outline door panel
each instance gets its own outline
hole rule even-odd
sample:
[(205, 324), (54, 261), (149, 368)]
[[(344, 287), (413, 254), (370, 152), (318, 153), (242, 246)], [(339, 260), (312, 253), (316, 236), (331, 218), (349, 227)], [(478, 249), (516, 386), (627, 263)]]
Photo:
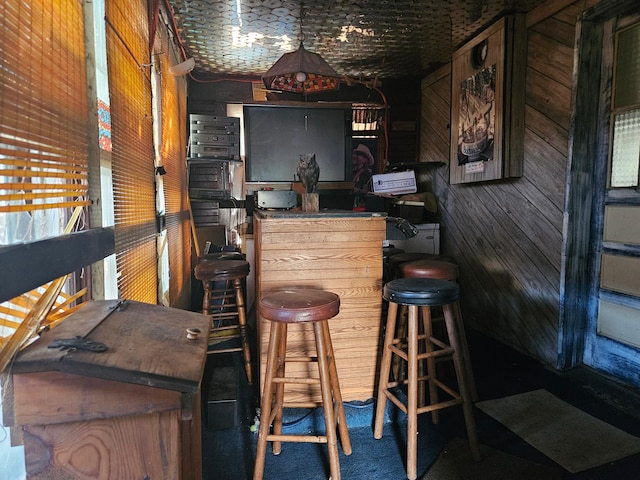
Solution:
[(601, 269), (601, 277), (600, 288), (603, 289), (625, 294), (640, 297), (640, 258), (637, 258), (620, 255), (605, 254), (602, 256)]
[(598, 334), (619, 342), (631, 345), (636, 347), (640, 347), (640, 321), (638, 321), (638, 310), (632, 307), (611, 302), (601, 299), (599, 303), (599, 325)]
[(605, 207), (604, 236), (604, 242), (612, 242), (635, 245), (640, 245), (640, 207), (634, 206), (609, 205)]
[(603, 55), (613, 55), (612, 69), (609, 73), (611, 82), (604, 75), (603, 82), (611, 87), (610, 98), (601, 100), (601, 105), (609, 105), (609, 120), (602, 123), (611, 126), (608, 136), (610, 148), (601, 148), (597, 161), (608, 163), (607, 178), (600, 181), (600, 186), (594, 190), (594, 205), (601, 205), (593, 211), (592, 223), (601, 227), (593, 236), (597, 239), (594, 251), (594, 263), (592, 297), (589, 302), (597, 307), (589, 317), (585, 341), (584, 363), (640, 386), (640, 285), (640, 192), (638, 188), (640, 178), (640, 108), (636, 92), (640, 91), (640, 51), (637, 47), (640, 36), (640, 23), (630, 24), (623, 19), (618, 18), (610, 21), (603, 43), (612, 45), (612, 49), (603, 48)]

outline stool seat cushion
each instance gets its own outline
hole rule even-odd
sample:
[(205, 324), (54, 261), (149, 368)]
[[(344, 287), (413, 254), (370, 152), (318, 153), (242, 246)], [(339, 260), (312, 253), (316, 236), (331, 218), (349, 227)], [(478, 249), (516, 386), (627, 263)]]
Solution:
[(394, 267), (407, 262), (421, 260), (430, 260), (447, 261), (453, 263), (455, 263), (451, 257), (443, 254), (439, 254), (419, 252), (406, 252), (393, 255), (389, 257), (389, 263)]
[(413, 261), (425, 259), (435, 260), (441, 256), (439, 254), (435, 254), (419, 252), (405, 252), (403, 253), (398, 253), (390, 256), (389, 259), (392, 264), (397, 265), (410, 261)]
[(261, 310), (260, 312), (263, 317), (273, 322), (294, 323), (316, 322), (330, 319), (339, 313), (340, 299), (338, 295), (324, 290), (305, 288), (279, 290), (266, 294), (260, 301)]
[(394, 279), (400, 276), (398, 268), (402, 264), (410, 261), (423, 260), (425, 259), (430, 260), (435, 260), (439, 258), (439, 254), (435, 254), (420, 252), (408, 252), (388, 256), (387, 263), (389, 268), (389, 272)]
[(433, 278), (453, 281), (457, 279), (459, 274), (459, 266), (453, 263), (439, 260), (418, 260), (401, 264), (399, 267), (403, 277), (408, 278)]
[(454, 303), (459, 297), (459, 288), (457, 284), (453, 282), (445, 280), (428, 278), (402, 278), (391, 281), (385, 284), (383, 291), (383, 296), (385, 300), (399, 304), (407, 305), (430, 306), (438, 306)]
[(232, 279), (245, 277), (249, 274), (250, 268), (249, 262), (242, 260), (204, 260), (206, 261), (201, 261), (195, 266), (194, 273), (196, 279), (205, 281), (224, 280), (232, 280)]
[(198, 263), (206, 261), (225, 260), (246, 260), (246, 255), (240, 252), (210, 252), (212, 253), (203, 254), (198, 257)]

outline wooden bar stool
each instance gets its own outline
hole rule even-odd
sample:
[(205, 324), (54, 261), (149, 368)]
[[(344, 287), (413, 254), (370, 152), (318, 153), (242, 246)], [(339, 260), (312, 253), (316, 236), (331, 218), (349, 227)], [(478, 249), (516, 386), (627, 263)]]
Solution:
[[(456, 283), (444, 280), (425, 278), (404, 278), (394, 280), (386, 284), (383, 289), (383, 298), (389, 302), (385, 337), (381, 362), (374, 427), (374, 438), (378, 439), (382, 438), (386, 399), (390, 400), (407, 415), (408, 424), (407, 445), (407, 476), (409, 480), (415, 480), (417, 476), (417, 415), (431, 411), (433, 416), (441, 409), (456, 405), (462, 404), (471, 450), (474, 458), (480, 461), (480, 454), (472, 402), (467, 388), (468, 382), (459, 358), (461, 347), (457, 326), (452, 311), (452, 304), (459, 298), (459, 288)], [(452, 360), (454, 366), (458, 387), (457, 391), (437, 378), (435, 366), (435, 358)], [(448, 344), (432, 336), (431, 315), (431, 307), (442, 307), (448, 336)], [(395, 354), (408, 363), (408, 377), (402, 381), (389, 381), (392, 358)], [(399, 305), (408, 305), (408, 337), (395, 337), (396, 319)], [(429, 385), (430, 401), (428, 405), (418, 406), (418, 384), (422, 381), (427, 381)], [(397, 396), (395, 389), (407, 385), (407, 399), (406, 404)], [(418, 376), (418, 364), (422, 359), (427, 361), (427, 375), (422, 377)], [(446, 393), (447, 398), (439, 401), (438, 394), (439, 389)], [(421, 316), (424, 332), (419, 334), (419, 316)], [(420, 352), (420, 342), (424, 343), (424, 352)]]
[(389, 257), (388, 262), (390, 280), (392, 280), (399, 277), (399, 266), (403, 263), (419, 260), (435, 260), (441, 257), (439, 254), (435, 254), (420, 252), (406, 252), (404, 253), (394, 254)]
[[(201, 256), (194, 270), (195, 278), (202, 281), (204, 290), (202, 312), (211, 317), (213, 323), (209, 340), (208, 354), (227, 353), (231, 352), (242, 351), (248, 383), (252, 385), (252, 375), (250, 345), (248, 337), (244, 296), (241, 282), (248, 276), (250, 270), (249, 261), (237, 259), (229, 259)], [(233, 338), (240, 338), (241, 347), (215, 348), (217, 344)]]
[[(458, 265), (449, 261), (435, 260), (417, 260), (400, 264), (399, 267), (400, 273), (403, 278), (430, 278), (439, 279), (457, 282), (459, 275), (459, 269)], [(469, 383), (468, 387), (473, 401), (477, 401), (477, 394), (471, 362), (459, 300), (456, 300), (453, 304), (453, 308), (454, 316), (456, 321), (461, 345), (460, 358), (466, 373), (466, 377)]]
[[(340, 471), (336, 427), (337, 423), (343, 451), (347, 456), (352, 453), (328, 323), (329, 319), (337, 315), (339, 311), (340, 300), (338, 295), (322, 290), (302, 288), (272, 292), (260, 299), (260, 315), (271, 322), (271, 326), (261, 407), (260, 424), (253, 480), (262, 480), (264, 470), (267, 442), (271, 440), (273, 454), (278, 455), (281, 451), (281, 442), (327, 443), (331, 480), (340, 480)], [(310, 403), (284, 402), (284, 387), (286, 383), (309, 384), (320, 384), (325, 425), (325, 435), (282, 435), (283, 408), (308, 408)], [(312, 323), (315, 340), (317, 357), (297, 357), (288, 359), (286, 349), (288, 324)], [(285, 377), (285, 363), (289, 361), (317, 362), (320, 379)], [(269, 432), (272, 423), (274, 431)]]

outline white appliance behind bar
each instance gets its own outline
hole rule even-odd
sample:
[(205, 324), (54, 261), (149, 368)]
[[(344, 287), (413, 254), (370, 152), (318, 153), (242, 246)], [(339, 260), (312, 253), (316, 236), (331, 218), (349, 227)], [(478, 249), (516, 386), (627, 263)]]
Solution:
[(408, 253), (411, 252), (416, 252), (440, 254), (440, 225), (436, 223), (426, 224), (417, 224), (415, 225), (418, 230), (418, 234), (414, 237), (408, 239), (392, 222), (387, 222), (387, 228), (386, 243), (403, 250)]

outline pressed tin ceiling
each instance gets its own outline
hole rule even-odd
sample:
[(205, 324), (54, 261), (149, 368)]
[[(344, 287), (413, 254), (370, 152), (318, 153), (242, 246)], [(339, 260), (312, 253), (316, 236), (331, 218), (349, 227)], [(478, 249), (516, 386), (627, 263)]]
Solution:
[(364, 79), (378, 79), (423, 75), (448, 62), (455, 49), (504, 12), (526, 12), (546, 1), (539, 0), (309, 0), (170, 0), (181, 41), (187, 52), (196, 62), (194, 77), (235, 77), (256, 78), (264, 74), (283, 53), (296, 50), (302, 37), (305, 48), (322, 56), (340, 75)]

